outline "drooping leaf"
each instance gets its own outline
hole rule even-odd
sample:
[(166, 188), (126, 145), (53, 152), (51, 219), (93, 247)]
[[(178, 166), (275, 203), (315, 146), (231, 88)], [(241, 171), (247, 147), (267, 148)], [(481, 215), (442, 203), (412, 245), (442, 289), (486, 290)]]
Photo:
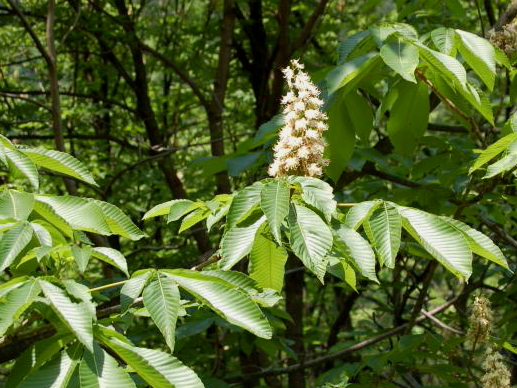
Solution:
[(99, 206), (94, 203), (82, 198), (71, 196), (56, 196), (36, 195), (36, 204), (43, 203), (49, 206), (53, 212), (66, 221), (73, 229), (87, 231), (104, 235), (111, 235), (112, 233), (107, 223), (102, 210)]
[(420, 56), (429, 67), (435, 72), (441, 75), (450, 81), (452, 88), (461, 87), (466, 87), (467, 79), (465, 68), (453, 57), (431, 49), (424, 45), (413, 41), (411, 43), (417, 46), (419, 49)]
[(249, 271), (250, 277), (256, 281), (261, 287), (274, 289), (278, 291), (282, 290), (285, 269), (284, 270), (287, 259), (287, 252), (284, 247), (277, 244), (266, 235), (268, 228), (263, 225), (258, 231), (252, 248), (250, 254)]
[(373, 281), (378, 282), (375, 269), (375, 256), (371, 247), (368, 243), (358, 232), (343, 225), (341, 225), (335, 232), (336, 239), (335, 246), (339, 253), (356, 264), (363, 276)]
[(19, 386), (18, 388), (66, 388), (79, 362), (83, 347), (78, 344), (66, 350), (62, 351), (49, 362), (29, 375)]
[(396, 86), (399, 90), (398, 97), (391, 110), (390, 115), (387, 121), (387, 131), (390, 139), (396, 150), (406, 155), (411, 153), (418, 144), (426, 130), (430, 111), (429, 98), (427, 86), (422, 82), (418, 82), (416, 85), (405, 81), (401, 81)]
[(360, 31), (348, 37), (338, 45), (338, 63), (341, 64), (352, 58), (349, 58), (355, 53), (360, 52), (360, 56), (361, 55), (374, 49), (375, 47), (375, 43), (371, 36), (370, 31), (366, 30), (364, 31)]
[(255, 182), (255, 183), (238, 192), (235, 196), (233, 200), (229, 211), (227, 217), (227, 227), (231, 228), (231, 227), (240, 222), (244, 220), (251, 212), (255, 206), (258, 206), (260, 199), (260, 194), (262, 190), (263, 186), (263, 182)]
[(120, 291), (121, 309), (122, 312), (125, 312), (134, 301), (141, 293), (144, 287), (147, 283), (149, 279), (153, 274), (153, 270), (145, 270), (141, 271), (138, 271), (133, 274), (132, 278), (125, 282)]
[(14, 148), (7, 148), (5, 146), (3, 150), (9, 166), (14, 175), (22, 175), (26, 177), (30, 182), (33, 187), (38, 191), (39, 185), (39, 181), (37, 168), (31, 160), (21, 152)]
[(3, 271), (10, 266), (31, 240), (33, 234), (33, 230), (30, 224), (25, 222), (9, 230), (1, 236), (0, 245), (0, 271)]
[(406, 80), (410, 82), (416, 83), (416, 79), (414, 73), (419, 61), (419, 53), (418, 48), (400, 39), (395, 39), (384, 44), (380, 50), (380, 54), (385, 63), (397, 73)]
[(31, 159), (33, 163), (44, 168), (77, 178), (78, 179), (97, 186), (96, 182), (84, 164), (72, 156), (70, 154), (54, 150), (50, 150), (33, 148), (22, 148), (21, 152)]
[(382, 200), (375, 200), (371, 201), (367, 201), (361, 202), (351, 207), (346, 216), (345, 220), (344, 225), (352, 229), (358, 229), (365, 220), (382, 204)]
[(329, 94), (335, 93), (338, 89), (343, 88), (343, 94), (355, 89), (359, 83), (369, 75), (382, 61), (382, 60), (377, 52), (370, 52), (361, 56), (339, 65), (330, 72), (328, 74), (326, 80)]
[(440, 217), (461, 232), (467, 240), (468, 243), (472, 251), (478, 255), (487, 259), (509, 270), (508, 264), (502, 252), (494, 243), (491, 239), (482, 233), (472, 228), (464, 223), (449, 217)]
[(239, 261), (250, 252), (258, 228), (265, 222), (266, 216), (262, 216), (245, 224), (231, 227), (224, 235), (221, 242), (221, 253), (222, 257), (220, 263), (221, 269), (229, 269), (235, 265)]
[(38, 284), (34, 280), (30, 280), (21, 286), (13, 289), (4, 296), (4, 300), (0, 304), (0, 337), (4, 335), (7, 330), (13, 323), (32, 303), (41, 290)]
[(145, 235), (124, 212), (117, 207), (109, 203), (102, 201), (92, 199), (88, 199), (97, 205), (102, 211), (109, 228), (113, 234), (115, 234), (134, 240), (138, 240), (145, 236)]
[[(246, 291), (250, 293), (256, 293), (258, 285), (256, 281), (242, 272), (235, 271), (219, 270), (204, 270), (203, 274), (219, 278), (232, 285), (236, 287), (241, 288)], [(264, 223), (261, 228), (265, 227)]]
[(398, 209), (384, 201), (379, 207), (364, 224), (366, 232), (382, 264), (384, 264), (389, 268), (394, 268), (396, 256), (400, 247), (402, 221)]
[(507, 135), (489, 146), (483, 151), (479, 155), (475, 162), (469, 170), (469, 174), (471, 174), (505, 150), (512, 143), (517, 140), (517, 132), (515, 132)]
[(84, 272), (85, 271), (91, 256), (91, 246), (87, 245), (83, 246), (85, 247), (80, 247), (75, 245), (71, 247), (72, 253), (72, 254), (80, 272)]
[(171, 208), (176, 207), (183, 207), (185, 208), (191, 205), (193, 202), (189, 200), (185, 199), (176, 199), (178, 200), (173, 200), (162, 203), (155, 206), (153, 208), (146, 212), (142, 219), (144, 220), (155, 217), (169, 214)]
[(30, 224), (33, 230), (35, 236), (41, 246), (51, 247), (53, 244), (51, 233), (42, 225), (36, 222), (31, 222)]
[(4, 190), (0, 195), (0, 219), (4, 219), (8, 218), (21, 221), (25, 221), (33, 210), (34, 204), (34, 199), (33, 194), (15, 190)]
[(300, 176), (290, 177), (291, 181), (299, 183), (302, 189), (302, 199), (308, 204), (314, 207), (323, 213), (327, 221), (330, 221), (331, 219), (336, 213), (337, 202), (335, 201), (332, 186), (325, 182), (317, 178)]
[(189, 368), (184, 365), (174, 357), (162, 351), (143, 348), (133, 346), (116, 338), (107, 338), (102, 341), (110, 348), (123, 360), (135, 370), (148, 384), (154, 388), (204, 388), (203, 384), (197, 375)]
[(493, 177), (497, 175), (505, 173), (514, 169), (517, 164), (517, 153), (511, 152), (496, 162), (488, 166), (486, 174), (483, 178), (488, 179)]
[(291, 248), (296, 255), (310, 271), (314, 273), (322, 283), (326, 271), (327, 263), (326, 256), (332, 246), (332, 232), (326, 223), (322, 220), (318, 214), (303, 206), (295, 204), (291, 204), (288, 220), (290, 235), (290, 242)]
[(488, 88), (489, 90), (493, 90), (496, 72), (496, 61), (494, 48), (489, 41), (472, 33), (457, 29), (456, 33), (459, 38), (459, 50), (462, 56), (474, 71), (478, 75)]
[(192, 271), (184, 270), (162, 270), (183, 288), (192, 295), (206, 304), (216, 312), (231, 323), (243, 328), (260, 337), (269, 339), (272, 335), (272, 331), (267, 320), (257, 304), (253, 302), (247, 293), (219, 278)]
[(450, 271), (460, 278), (468, 279), (472, 271), (472, 252), (466, 239), (462, 233), (441, 218), (419, 210), (406, 207), (398, 207), (403, 220), (403, 228), (436, 259)]
[(278, 244), (282, 244), (280, 227), (289, 213), (289, 202), (290, 198), (289, 187), (286, 179), (281, 178), (277, 178), (263, 186), (261, 193), (261, 206), (262, 210), (266, 216), (270, 229)]
[(210, 211), (211, 210), (206, 207), (200, 207), (187, 215), (182, 221), (180, 226), (179, 233), (180, 233), (186, 230), (205, 219), (210, 215)]
[(72, 227), (68, 223), (64, 218), (57, 214), (51, 206), (47, 204), (42, 202), (36, 201), (34, 204), (34, 210), (50, 225), (51, 225), (62, 233), (66, 236), (72, 238), (74, 234)]
[(117, 268), (123, 272), (128, 278), (129, 276), (126, 258), (117, 250), (112, 248), (104, 247), (94, 247), (91, 251), (91, 255), (96, 258), (101, 260)]
[(431, 32), (431, 38), (433, 42), (438, 49), (438, 50), (447, 55), (451, 56), (455, 56), (455, 54), (457, 49), (456, 44), (456, 32), (451, 28), (441, 27), (436, 29)]
[(81, 388), (136, 388), (136, 385), (129, 375), (119, 366), (117, 361), (106, 352), (95, 342), (93, 353), (85, 350), (83, 358), (79, 366), (79, 376)]
[(60, 319), (65, 325), (89, 351), (93, 351), (93, 333), (92, 324), (93, 318), (89, 308), (85, 308), (84, 303), (76, 303), (71, 300), (69, 296), (64, 290), (48, 281), (38, 278), (38, 282), (45, 296), (49, 301), (54, 311)]
[(143, 302), (149, 313), (152, 319), (164, 337), (167, 344), (172, 352), (174, 350), (176, 322), (178, 316), (178, 312), (180, 300), (180, 296), (177, 284), (173, 280), (166, 276), (156, 273), (152, 281), (145, 286), (143, 293)]

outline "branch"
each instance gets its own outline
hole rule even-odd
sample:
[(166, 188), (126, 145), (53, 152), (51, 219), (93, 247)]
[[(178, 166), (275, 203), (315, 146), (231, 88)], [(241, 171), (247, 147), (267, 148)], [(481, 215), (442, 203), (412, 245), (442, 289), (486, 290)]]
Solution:
[(517, 15), (517, 0), (513, 0), (509, 5), (505, 12), (500, 16), (497, 22), (494, 26), (494, 31), (498, 31), (502, 30), (503, 26), (512, 22), (513, 20)]

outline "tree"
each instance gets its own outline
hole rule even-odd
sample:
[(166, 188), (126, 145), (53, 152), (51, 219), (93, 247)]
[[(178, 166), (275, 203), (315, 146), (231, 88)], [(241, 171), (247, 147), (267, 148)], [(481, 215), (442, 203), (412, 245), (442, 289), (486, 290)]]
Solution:
[(0, 350), (6, 387), (146, 386), (157, 387), (323, 387), (508, 386), (515, 381), (515, 302), (513, 214), (515, 154), (514, 118), (515, 5), (484, 3), (471, 11), (464, 2), (333, 2), (245, 1), (199, 2), (195, 1), (20, 3), (8, 0), (2, 11), (4, 39), (14, 42), (3, 54), (2, 123), (7, 130), (0, 138), (3, 190), (0, 200), (1, 333)]

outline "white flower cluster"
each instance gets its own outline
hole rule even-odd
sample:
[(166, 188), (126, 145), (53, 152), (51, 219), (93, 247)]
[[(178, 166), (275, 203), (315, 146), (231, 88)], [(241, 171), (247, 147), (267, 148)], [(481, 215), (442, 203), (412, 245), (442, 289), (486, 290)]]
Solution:
[(483, 366), (485, 373), (481, 379), (484, 388), (510, 388), (511, 378), (511, 374), (507, 367), (504, 363), (501, 354), (494, 348), (490, 347), (485, 354), (485, 359), (483, 363)]
[(268, 171), (271, 176), (290, 175), (297, 175), (317, 177), (322, 175), (324, 166), (328, 164), (328, 160), (322, 158), (325, 144), (321, 133), (327, 129), (326, 121), (328, 117), (320, 110), (324, 102), (319, 97), (319, 90), (311, 81), (309, 75), (303, 71), (303, 65), (294, 59), (289, 67), (283, 70), (289, 89), (288, 93), (284, 96), (282, 101), (284, 118), (284, 125), (279, 135), (279, 140), (274, 147), (274, 160)]
[(475, 342), (480, 343), (487, 341), (491, 332), (492, 326), (492, 314), (489, 300), (483, 296), (476, 296), (473, 305), (469, 320), (469, 324), (468, 337)]
[(496, 46), (503, 50), (507, 55), (511, 55), (517, 51), (517, 24), (511, 23), (503, 26), (500, 31), (494, 31), (492, 30), (488, 32), (489, 40)]

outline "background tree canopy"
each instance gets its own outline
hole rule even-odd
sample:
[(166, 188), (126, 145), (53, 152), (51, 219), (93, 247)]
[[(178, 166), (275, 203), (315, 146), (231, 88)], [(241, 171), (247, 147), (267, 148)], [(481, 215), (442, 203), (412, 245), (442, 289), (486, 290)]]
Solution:
[[(0, 292), (0, 387), (46, 388), (143, 387), (166, 388), (443, 387), (502, 388), (517, 384), (516, 185), (517, 149), (516, 74), (517, 46), (517, 2), (498, 0), (146, 0), (34, 0), (0, 2)], [(299, 144), (317, 149), (324, 134), (324, 174), (297, 162), (304, 157)], [(275, 160), (285, 161), (285, 173), (268, 177), (268, 167)], [(291, 66), (294, 76), (286, 79), (282, 70)]]

